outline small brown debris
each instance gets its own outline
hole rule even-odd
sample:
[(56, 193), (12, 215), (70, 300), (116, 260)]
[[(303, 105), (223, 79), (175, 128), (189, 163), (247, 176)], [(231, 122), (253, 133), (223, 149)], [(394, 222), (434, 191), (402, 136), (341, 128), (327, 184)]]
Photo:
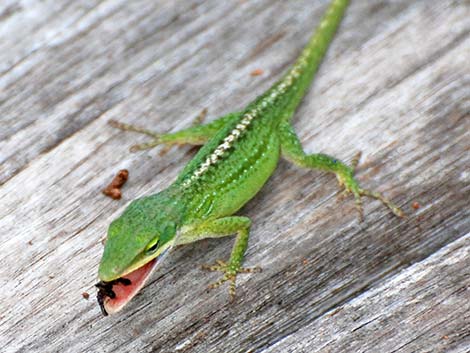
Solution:
[(33, 244), (32, 240), (29, 240), (28, 243), (28, 245), (33, 245)]
[(107, 189), (103, 190), (103, 193), (111, 198), (116, 200), (121, 199), (122, 195), (122, 193), (120, 189), (114, 188), (109, 188), (111, 189)]
[(83, 298), (87, 300), (88, 300), (90, 296), (89, 293), (85, 292), (83, 292), (82, 295)]
[(259, 76), (263, 74), (264, 72), (264, 70), (263, 70), (259, 68), (254, 70), (249, 74), (254, 77), (255, 76)]
[(307, 259), (303, 259), (302, 261), (303, 265), (307, 265), (308, 264), (308, 260)]
[(122, 194), (120, 188), (125, 184), (128, 179), (129, 172), (125, 169), (119, 171), (108, 186), (102, 191), (105, 195), (110, 197), (113, 199), (117, 200), (121, 198)]
[(441, 339), (445, 339), (445, 340), (449, 339), (449, 336), (445, 335), (441, 337), (443, 338)]
[(411, 206), (412, 208), (416, 210), (420, 208), (420, 204), (416, 201), (414, 201)]

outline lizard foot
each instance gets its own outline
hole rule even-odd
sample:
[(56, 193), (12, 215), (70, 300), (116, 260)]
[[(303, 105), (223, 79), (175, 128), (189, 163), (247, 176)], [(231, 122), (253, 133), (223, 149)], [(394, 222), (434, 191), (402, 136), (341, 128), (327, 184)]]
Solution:
[[(194, 119), (193, 128), (183, 130), (173, 133), (158, 133), (138, 126), (122, 123), (111, 119), (108, 124), (113, 127), (123, 131), (130, 131), (146, 135), (152, 138), (150, 141), (145, 143), (137, 144), (130, 147), (130, 152), (135, 152), (150, 149), (160, 145), (164, 145), (164, 147), (159, 154), (163, 155), (169, 151), (173, 145), (182, 145), (187, 143), (195, 145), (199, 145), (201, 144), (199, 140), (194, 144), (194, 138), (201, 138), (201, 129), (194, 131), (194, 127), (200, 126), (207, 113), (207, 109), (205, 109)], [(203, 140), (205, 141), (206, 137), (203, 132)]]
[(235, 298), (236, 290), (236, 276), (241, 273), (258, 273), (263, 270), (259, 267), (245, 268), (238, 265), (227, 263), (221, 260), (217, 260), (215, 265), (203, 265), (201, 266), (203, 270), (222, 272), (224, 276), (219, 280), (209, 285), (208, 288), (211, 289), (216, 288), (228, 281), (229, 283), (229, 293), (232, 302)]
[(351, 194), (354, 196), (356, 208), (359, 214), (359, 220), (363, 221), (364, 217), (363, 214), (362, 197), (367, 197), (379, 200), (397, 216), (400, 217), (405, 217), (404, 212), (397, 206), (381, 194), (381, 193), (361, 188), (354, 176), (361, 154), (359, 151), (353, 159), (351, 163), (351, 167), (347, 168), (345, 172), (337, 174), (337, 178), (341, 188), (344, 189), (339, 198), (343, 198)]
[(139, 133), (144, 134), (153, 138), (150, 142), (147, 143), (137, 144), (130, 147), (130, 152), (136, 152), (142, 150), (150, 149), (164, 143), (161, 139), (162, 135), (158, 133), (148, 130), (144, 128), (119, 122), (114, 120), (109, 120), (108, 124), (113, 127), (125, 131), (130, 131)]

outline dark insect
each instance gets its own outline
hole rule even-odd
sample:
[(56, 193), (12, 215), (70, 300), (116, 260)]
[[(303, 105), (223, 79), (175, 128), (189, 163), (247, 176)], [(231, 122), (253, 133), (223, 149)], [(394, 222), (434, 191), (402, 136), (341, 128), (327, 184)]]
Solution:
[(115, 280), (108, 282), (101, 281), (96, 284), (95, 287), (99, 288), (97, 295), (97, 300), (100, 306), (102, 312), (104, 316), (108, 315), (104, 306), (104, 301), (105, 297), (108, 297), (112, 299), (116, 297), (115, 293), (112, 289), (114, 284), (121, 283), (126, 286), (131, 284), (130, 280), (126, 278), (119, 278)]

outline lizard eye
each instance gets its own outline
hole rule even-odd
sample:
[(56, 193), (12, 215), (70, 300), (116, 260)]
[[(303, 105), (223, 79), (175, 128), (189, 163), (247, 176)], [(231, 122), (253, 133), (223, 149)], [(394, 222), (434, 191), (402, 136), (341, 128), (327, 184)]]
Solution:
[(147, 254), (151, 254), (155, 252), (158, 249), (159, 241), (158, 239), (154, 244), (147, 248), (146, 251)]

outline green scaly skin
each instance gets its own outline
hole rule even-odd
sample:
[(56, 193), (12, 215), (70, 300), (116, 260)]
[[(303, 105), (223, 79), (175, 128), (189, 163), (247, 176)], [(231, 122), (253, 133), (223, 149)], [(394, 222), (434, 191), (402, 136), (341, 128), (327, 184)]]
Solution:
[(235, 296), (235, 280), (238, 273), (258, 271), (257, 267), (249, 270), (241, 266), (247, 246), (251, 221), (246, 217), (233, 215), (260, 190), (273, 172), (281, 156), (298, 166), (326, 171), (334, 173), (345, 192), (353, 195), (362, 218), (361, 195), (379, 199), (398, 216), (403, 216), (402, 211), (379, 194), (361, 188), (354, 177), (354, 169), (357, 159), (349, 166), (336, 159), (323, 154), (306, 154), (290, 122), (295, 111), (310, 84), (342, 18), (348, 4), (347, 0), (333, 0), (314, 34), (291, 69), (267, 91), (252, 102), (243, 111), (229, 114), (205, 125), (198, 125), (172, 134), (161, 134), (121, 123), (111, 122), (117, 128), (146, 134), (153, 137), (152, 142), (132, 147), (134, 151), (153, 147), (162, 144), (168, 145), (183, 144), (204, 145), (171, 186), (162, 192), (135, 200), (130, 204), (121, 216), (111, 223), (104, 252), (99, 269), (99, 277), (104, 283), (116, 280), (152, 260), (174, 245), (190, 243), (205, 238), (223, 237), (237, 234), (230, 258), (227, 262), (217, 261), (215, 265), (205, 267), (210, 270), (222, 272), (222, 278), (210, 287), (216, 287), (226, 281), (230, 282), (230, 296)]

